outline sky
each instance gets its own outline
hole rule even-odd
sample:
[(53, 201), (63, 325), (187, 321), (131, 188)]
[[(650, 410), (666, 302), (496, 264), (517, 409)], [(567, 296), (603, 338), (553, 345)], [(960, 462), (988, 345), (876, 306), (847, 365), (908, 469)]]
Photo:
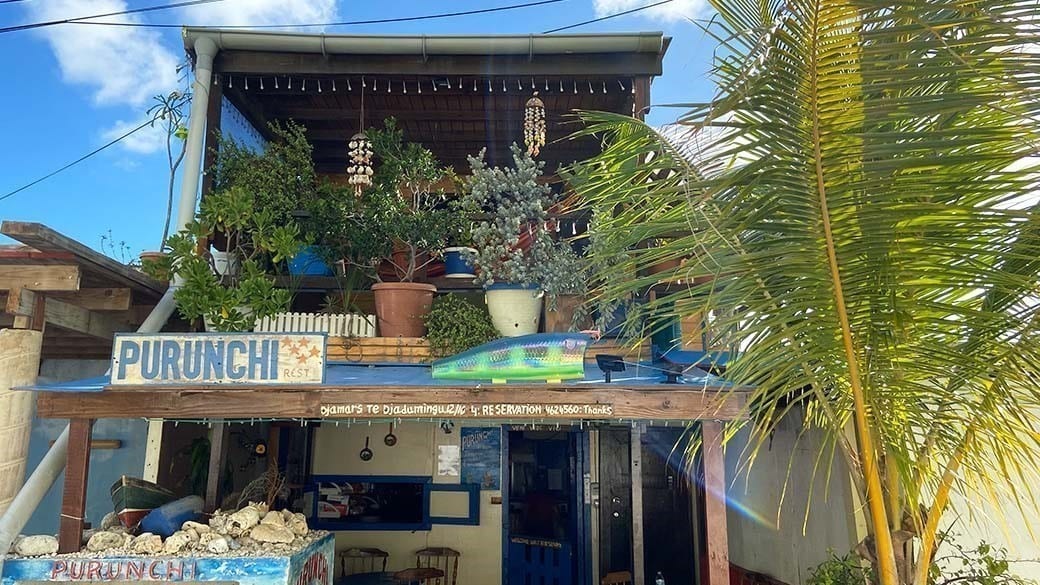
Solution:
[[(0, 196), (75, 160), (143, 122), (156, 94), (168, 92), (183, 84), (176, 70), (185, 58), (179, 28), (155, 29), (79, 24), (67, 24), (0, 34), (0, 70), (10, 72), (0, 96), (0, 113), (8, 138), (0, 142)], [(76, 166), (0, 202), (0, 219), (41, 222), (83, 243), (127, 262), (142, 251), (159, 248), (164, 218), (169, 174), (161, 132), (144, 130)], [(523, 3), (519, 0), (479, 0), (368, 2), (341, 0), (224, 0), (216, 3), (102, 19), (109, 21), (187, 24), (207, 26), (277, 24), (390, 18), (469, 10)], [(711, 16), (705, 0), (674, 0), (666, 4), (568, 31), (591, 32), (662, 31), (674, 38), (664, 63), (664, 75), (653, 82), (652, 104), (687, 103), (709, 99), (713, 90), (708, 75), (714, 43), (692, 20)], [(329, 27), (323, 32), (346, 34), (521, 34), (536, 33), (651, 4), (654, 0), (565, 0), (559, 3), (489, 14), (395, 24)], [(0, 27), (105, 13), (164, 4), (172, 0), (16, 0), (0, 4)], [(658, 126), (675, 120), (683, 110), (659, 106), (652, 109), (648, 121)]]

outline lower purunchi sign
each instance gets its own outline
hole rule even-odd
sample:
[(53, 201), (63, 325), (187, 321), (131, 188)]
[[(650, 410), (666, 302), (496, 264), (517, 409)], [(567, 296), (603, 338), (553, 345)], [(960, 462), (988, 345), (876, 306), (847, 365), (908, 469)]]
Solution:
[(320, 408), (320, 416), (324, 418), (367, 418), (378, 417), (401, 418), (469, 418), (492, 419), (535, 418), (608, 418), (614, 416), (613, 404), (566, 403), (481, 403), (477, 404), (455, 403), (348, 403), (345, 404), (322, 404)]

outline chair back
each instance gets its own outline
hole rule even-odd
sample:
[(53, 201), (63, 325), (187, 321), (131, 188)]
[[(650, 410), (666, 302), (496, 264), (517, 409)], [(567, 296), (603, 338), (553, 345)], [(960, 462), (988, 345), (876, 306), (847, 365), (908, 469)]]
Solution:
[(631, 572), (627, 571), (620, 571), (616, 572), (611, 572), (605, 575), (601, 578), (600, 585), (632, 585), (633, 581), (633, 576)]
[(416, 552), (416, 568), (430, 568), (442, 570), (444, 576), (426, 581), (432, 585), (456, 585), (458, 576), (460, 552), (446, 547), (429, 547)]
[(341, 573), (344, 576), (360, 573), (382, 572), (386, 572), (389, 553), (377, 548), (360, 548), (356, 547), (341, 551), (339, 554)]

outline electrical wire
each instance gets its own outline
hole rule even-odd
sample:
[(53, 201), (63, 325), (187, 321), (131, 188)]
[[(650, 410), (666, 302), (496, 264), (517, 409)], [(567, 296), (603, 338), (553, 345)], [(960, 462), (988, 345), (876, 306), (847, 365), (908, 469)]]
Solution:
[(85, 155), (46, 175), (1, 196), (0, 195), (0, 202), (41, 182), (95, 155), (119, 142), (133, 134), (152, 124), (154, 120), (150, 119), (140, 125), (115, 139)]
[[(335, 22), (255, 25), (212, 25), (212, 28), (231, 29), (267, 29), (351, 26), (396, 23), (440, 19), (491, 13), (552, 4), (568, 1), (569, 0), (541, 0), (525, 3), (473, 10), (405, 17)], [(183, 28), (185, 24), (163, 23), (138, 23), (82, 21), (77, 21), (70, 24), (134, 27), (143, 28)]]
[(100, 14), (56, 20), (31, 23), (0, 28), (0, 33), (14, 32), (62, 24), (82, 23), (91, 19), (164, 10), (182, 7), (220, 2), (225, 0), (189, 0), (187, 1), (173, 3)]
[(549, 34), (566, 30), (583, 26), (634, 13), (673, 2), (675, 0), (664, 0), (659, 2), (612, 14), (586, 21), (545, 31), (541, 34)]

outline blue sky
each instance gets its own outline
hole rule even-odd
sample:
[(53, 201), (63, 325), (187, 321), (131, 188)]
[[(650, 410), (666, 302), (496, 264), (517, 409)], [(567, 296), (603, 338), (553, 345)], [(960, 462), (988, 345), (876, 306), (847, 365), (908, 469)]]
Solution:
[[(176, 88), (175, 66), (184, 57), (179, 31), (70, 24), (0, 35), (0, 70), (9, 71), (0, 99), (6, 137), (0, 145), (0, 194), (6, 193), (89, 152), (142, 121), (153, 95)], [(125, 241), (131, 255), (158, 247), (162, 229), (168, 172), (158, 135), (141, 132), (83, 163), (0, 203), (0, 218), (42, 222), (94, 248), (100, 248), (102, 235), (110, 232), (116, 241)], [(118, 19), (137, 22), (187, 23), (200, 25), (290, 23), (385, 18), (477, 9), (520, 2), (516, 0), (480, 0), (369, 2), (325, 0), (226, 0), (216, 3)], [(673, 37), (663, 76), (655, 81), (651, 99), (657, 104), (706, 100), (713, 91), (707, 76), (713, 47), (711, 39), (685, 17), (704, 17), (708, 11), (703, 0), (674, 0), (669, 4), (576, 29), (572, 32), (603, 32), (661, 30)], [(411, 23), (328, 28), (326, 32), (367, 34), (530, 33), (563, 26), (649, 4), (652, 0), (567, 0), (560, 3), (499, 13)], [(25, 0), (0, 5), (0, 26), (88, 15), (161, 4), (169, 0)], [(658, 107), (651, 112), (650, 122), (660, 124), (674, 120), (681, 111)]]

